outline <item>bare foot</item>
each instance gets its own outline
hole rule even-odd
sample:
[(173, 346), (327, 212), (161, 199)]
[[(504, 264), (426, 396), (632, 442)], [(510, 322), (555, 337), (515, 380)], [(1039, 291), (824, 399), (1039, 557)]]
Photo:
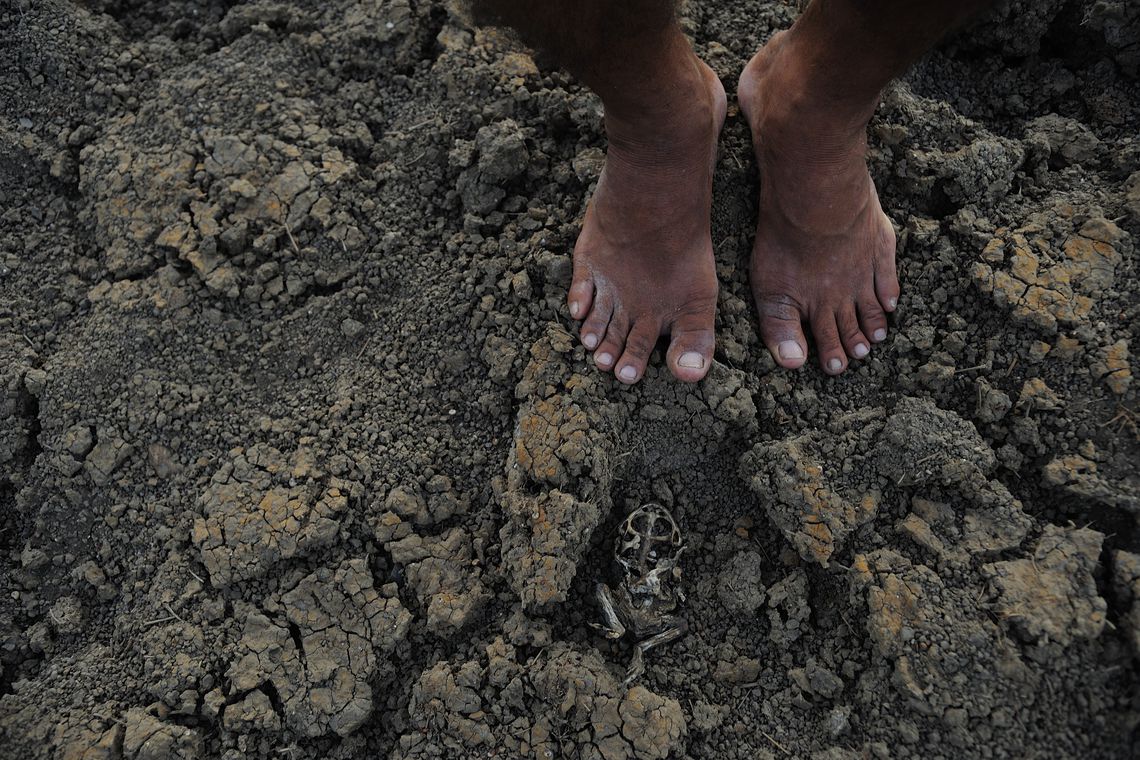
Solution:
[(758, 223), (751, 266), (751, 284), (759, 312), (761, 336), (778, 364), (789, 369), (803, 365), (808, 352), (801, 322), (810, 324), (822, 368), (829, 374), (840, 374), (848, 365), (848, 357), (862, 359), (887, 336), (886, 312), (894, 311), (900, 291), (895, 268), (895, 233), (882, 209), (865, 161), (866, 125), (877, 103), (872, 102), (854, 108), (837, 106), (835, 100), (812, 93), (810, 56), (801, 54), (794, 31), (778, 34), (749, 62), (739, 81), (738, 98), (751, 127), (761, 180)]
[(589, 207), (573, 254), (574, 274), (567, 301), (572, 317), (584, 320), (580, 332), (583, 344), (594, 351), (595, 364), (625, 383), (636, 383), (643, 375), (656, 341), (664, 333), (672, 334), (666, 360), (675, 377), (692, 383), (704, 377), (711, 364), (715, 342), (714, 322), (718, 288), (710, 232), (711, 191), (717, 136), (725, 118), (726, 101), (723, 88), (716, 75), (686, 47), (687, 54), (679, 57), (675, 71), (655, 73), (659, 81), (646, 83), (644, 90), (653, 103), (613, 109), (607, 102), (606, 126), (609, 143), (606, 164)]

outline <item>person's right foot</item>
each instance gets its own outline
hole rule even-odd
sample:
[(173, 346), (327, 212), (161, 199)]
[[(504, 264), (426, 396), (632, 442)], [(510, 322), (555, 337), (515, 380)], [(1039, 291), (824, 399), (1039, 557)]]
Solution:
[(811, 77), (818, 75), (799, 49), (794, 29), (777, 35), (750, 61), (740, 79), (738, 93), (741, 108), (751, 126), (761, 179), (758, 222), (751, 267), (751, 285), (759, 313), (761, 336), (778, 365), (796, 369), (805, 362), (808, 350), (801, 323), (810, 324), (822, 368), (829, 374), (840, 374), (848, 365), (848, 357), (862, 359), (888, 334), (886, 312), (894, 311), (900, 291), (895, 269), (895, 233), (881, 206), (865, 161), (866, 125), (876, 102), (840, 108), (834, 98), (819, 97)]
[(725, 117), (726, 103), (723, 87), (711, 69), (698, 59), (677, 31), (677, 54), (637, 88), (634, 98), (643, 102), (614, 107), (606, 103), (607, 157), (573, 254), (574, 272), (567, 299), (571, 317), (584, 320), (580, 330), (582, 343), (593, 352), (596, 365), (629, 385), (641, 379), (654, 346), (661, 334), (672, 334), (666, 362), (674, 376), (692, 383), (704, 377), (712, 363), (717, 282), (710, 230), (711, 191), (717, 136)]

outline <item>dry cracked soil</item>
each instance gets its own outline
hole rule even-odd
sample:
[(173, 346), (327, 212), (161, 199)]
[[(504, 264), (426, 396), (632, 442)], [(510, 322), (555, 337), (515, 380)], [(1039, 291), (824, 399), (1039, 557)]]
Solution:
[[(4, 758), (586, 758), (1131, 758), (1140, 750), (1140, 407), (1132, 369), (1140, 333), (1140, 6), (1128, 0), (1010, 0), (948, 39), (887, 92), (870, 129), (870, 165), (899, 235), (903, 295), (888, 342), (841, 377), (777, 370), (759, 342), (746, 277), (757, 185), (747, 126), (731, 103), (715, 175), (714, 240), (720, 286), (715, 367), (702, 384), (681, 386), (655, 360), (644, 383), (627, 389), (591, 369), (563, 305), (577, 225), (604, 155), (599, 101), (500, 31), (473, 27), (459, 3), (440, 0), (0, 0), (0, 755)], [(685, 638), (650, 654), (644, 678), (622, 686), (632, 645), (597, 633), (593, 586), (607, 575), (614, 528), (631, 508), (651, 499), (670, 507), (684, 533)], [(683, 26), (729, 88), (753, 50), (796, 17), (796, 2), (684, 3)]]

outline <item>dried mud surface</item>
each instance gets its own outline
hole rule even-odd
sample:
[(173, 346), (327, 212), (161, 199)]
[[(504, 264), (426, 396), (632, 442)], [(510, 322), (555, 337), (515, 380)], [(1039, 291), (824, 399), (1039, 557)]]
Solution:
[[(720, 282), (717, 365), (701, 385), (680, 386), (655, 361), (643, 384), (625, 389), (589, 367), (563, 306), (577, 222), (601, 163), (604, 141), (598, 100), (496, 31), (472, 28), (457, 3), (404, 0), (257, 1), (211, 0), (8, 0), (0, 9), (0, 756), (13, 758), (746, 758), (1135, 757), (1140, 716), (1140, 452), (1135, 354), (1140, 336), (1140, 10), (1118, 0), (1006, 0), (985, 21), (955, 35), (888, 91), (871, 127), (871, 163), (886, 209), (899, 227), (903, 297), (887, 343), (841, 378), (777, 371), (761, 347), (745, 279), (757, 185), (746, 124), (731, 108), (715, 177), (714, 238)], [(650, 654), (644, 679), (622, 687), (631, 642), (610, 642), (589, 626), (614, 527), (628, 509), (650, 499), (671, 507), (685, 534), (686, 638)], [(794, 19), (793, 3), (687, 3), (682, 23), (728, 85), (757, 46)]]

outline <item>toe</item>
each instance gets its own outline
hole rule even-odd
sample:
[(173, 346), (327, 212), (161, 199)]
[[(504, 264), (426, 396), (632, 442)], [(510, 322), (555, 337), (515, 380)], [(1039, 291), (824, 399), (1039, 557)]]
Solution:
[(611, 317), (603, 339), (594, 353), (595, 364), (601, 369), (608, 371), (613, 369), (618, 359), (624, 353), (626, 340), (630, 327), (630, 321), (621, 309), (615, 309)]
[(860, 360), (865, 358), (870, 352), (870, 342), (860, 327), (854, 303), (847, 303), (837, 311), (835, 317), (838, 330), (844, 347), (849, 357)]
[(585, 267), (578, 264), (576, 258), (573, 270), (572, 282), (567, 295), (567, 303), (569, 312), (572, 318), (580, 320), (590, 314), (594, 293), (594, 285), (593, 278)]
[(866, 337), (870, 338), (872, 344), (880, 343), (886, 339), (888, 325), (887, 318), (878, 299), (869, 295), (858, 303), (857, 308), (861, 330)]
[(667, 355), (667, 362), (672, 373), (680, 380), (687, 382), (696, 382), (703, 378), (710, 368), (715, 344), (715, 336), (713, 328), (713, 320), (710, 315), (703, 314), (681, 315), (670, 327), (671, 340)]
[(626, 340), (625, 349), (618, 362), (615, 375), (622, 383), (631, 384), (637, 382), (643, 375), (653, 349), (660, 334), (660, 325), (655, 319), (645, 318), (635, 323)]
[(812, 332), (815, 339), (821, 365), (826, 374), (836, 375), (842, 372), (847, 366), (847, 356), (840, 338), (834, 312), (821, 309), (818, 316), (814, 316), (811, 322)]
[(801, 325), (802, 318), (800, 309), (795, 301), (785, 296), (762, 296), (757, 298), (761, 336), (776, 362), (782, 367), (794, 369), (803, 365), (806, 359), (806, 342)]
[(580, 337), (583, 345), (590, 350), (596, 349), (603, 341), (613, 314), (613, 299), (609, 295), (601, 293), (594, 299), (593, 306), (582, 325), (580, 331)]
[(878, 251), (874, 261), (875, 293), (884, 311), (893, 312), (897, 306), (900, 290), (896, 267), (896, 239), (893, 227), (884, 214), (882, 219), (884, 227)]

